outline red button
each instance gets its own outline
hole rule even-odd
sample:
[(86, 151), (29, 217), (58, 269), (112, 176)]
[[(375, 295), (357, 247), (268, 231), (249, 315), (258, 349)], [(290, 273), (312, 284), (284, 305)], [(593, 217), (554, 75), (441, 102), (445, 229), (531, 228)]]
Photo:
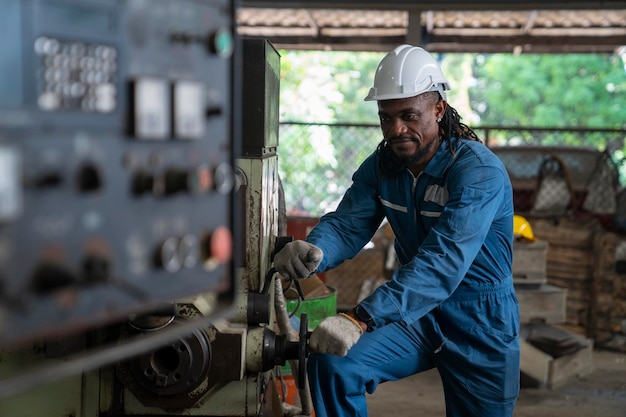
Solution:
[(209, 239), (209, 256), (215, 261), (220, 264), (228, 262), (231, 258), (232, 254), (232, 233), (226, 226), (220, 226), (214, 230)]

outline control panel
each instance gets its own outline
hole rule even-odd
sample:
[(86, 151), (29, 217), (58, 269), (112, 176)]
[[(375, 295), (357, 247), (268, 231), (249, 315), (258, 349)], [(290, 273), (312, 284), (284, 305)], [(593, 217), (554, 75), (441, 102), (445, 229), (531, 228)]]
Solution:
[(163, 302), (200, 293), (215, 292), (226, 307), (233, 293), (233, 215), (234, 157), (238, 141), (234, 125), (236, 55), (233, 2), (222, 0), (4, 0), (0, 1), (0, 185), (0, 347), (70, 333), (158, 307)]

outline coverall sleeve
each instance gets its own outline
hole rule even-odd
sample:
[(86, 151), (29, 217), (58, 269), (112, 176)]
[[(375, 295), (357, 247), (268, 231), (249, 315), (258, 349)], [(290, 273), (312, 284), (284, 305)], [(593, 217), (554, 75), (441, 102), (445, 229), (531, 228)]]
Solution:
[(318, 268), (318, 273), (336, 267), (345, 260), (353, 258), (369, 242), (384, 218), (384, 213), (379, 201), (376, 183), (377, 166), (375, 156), (371, 155), (357, 170), (352, 177), (353, 182), (344, 195), (336, 210), (323, 216), (306, 238), (308, 242), (317, 246), (323, 251), (324, 257)]
[[(461, 163), (448, 176), (448, 188), (450, 196), (437, 222), (430, 230), (415, 256), (395, 272), (391, 281), (381, 286), (359, 304), (371, 315), (375, 327), (380, 327), (388, 323), (402, 321), (409, 323), (416, 321), (449, 297), (463, 280), (491, 230), (494, 218), (504, 214), (498, 212), (505, 206), (503, 199), (507, 198), (507, 188), (508, 177), (501, 167), (496, 165), (484, 166), (474, 163), (467, 164)], [(487, 284), (489, 282), (478, 280), (469, 285)], [(486, 271), (484, 275), (488, 275), (494, 271)]]

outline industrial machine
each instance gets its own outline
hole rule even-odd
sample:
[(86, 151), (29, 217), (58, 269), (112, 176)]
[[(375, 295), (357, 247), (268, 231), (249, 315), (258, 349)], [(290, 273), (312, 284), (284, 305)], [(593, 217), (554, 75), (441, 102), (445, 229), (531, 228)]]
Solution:
[(1, 49), (5, 55), (0, 65), (0, 157), (2, 168), (0, 192), (0, 345), (11, 346), (106, 323), (128, 314), (160, 309), (162, 301), (214, 290), (232, 299), (232, 188), (234, 184), (233, 151), (233, 9), (228, 1), (144, 1), (6, 0), (0, 4)]
[[(311, 415), (312, 411), (304, 369), (308, 328), (306, 316), (301, 319), (299, 329), (294, 328), (288, 315), (280, 277), (272, 267), (272, 256), (290, 239), (279, 230), (280, 216), (277, 145), (278, 141), (279, 55), (268, 41), (245, 39), (241, 43), (243, 67), (242, 84), (246, 99), (242, 101), (242, 114), (246, 116), (242, 129), (242, 148), (236, 159), (235, 182), (235, 205), (239, 208), (236, 223), (241, 225), (234, 240), (244, 242), (241, 256), (236, 258), (236, 290), (234, 304), (228, 315), (212, 321), (206, 326), (157, 348), (119, 363), (103, 378), (101, 372), (99, 389), (107, 392), (107, 403), (101, 403), (101, 411), (109, 406), (103, 416), (189, 415), (208, 416), (268, 416)], [(205, 315), (206, 299), (202, 295), (178, 300), (178, 312), (171, 318), (180, 322)], [(297, 375), (299, 404), (283, 402), (285, 391), (274, 368), (291, 363), (291, 372)], [(167, 317), (154, 315), (142, 317), (143, 331), (149, 331)], [(127, 331), (136, 332), (137, 325), (132, 322)]]
[[(0, 413), (1, 417), (235, 416), (311, 415), (304, 369), (308, 325), (305, 315), (296, 329), (286, 312), (280, 276), (272, 269), (272, 256), (288, 239), (280, 229), (279, 182), (277, 171), (279, 55), (267, 41), (238, 39), (234, 34), (235, 3), (224, 0), (3, 0), (0, 5), (0, 132)], [(286, 404), (277, 369), (289, 361), (298, 381), (300, 404)]]

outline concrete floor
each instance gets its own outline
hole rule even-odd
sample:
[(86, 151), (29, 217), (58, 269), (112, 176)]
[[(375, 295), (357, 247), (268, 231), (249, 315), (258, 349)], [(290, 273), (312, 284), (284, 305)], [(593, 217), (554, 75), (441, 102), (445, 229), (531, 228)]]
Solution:
[[(585, 376), (572, 378), (565, 384), (552, 390), (544, 389), (525, 388), (521, 390), (514, 417), (626, 417), (626, 353), (595, 349), (593, 353), (593, 371)], [(381, 384), (376, 392), (368, 397), (369, 413), (370, 417), (414, 417), (418, 416), (445, 417), (445, 408), (440, 379), (436, 369), (402, 380)]]

